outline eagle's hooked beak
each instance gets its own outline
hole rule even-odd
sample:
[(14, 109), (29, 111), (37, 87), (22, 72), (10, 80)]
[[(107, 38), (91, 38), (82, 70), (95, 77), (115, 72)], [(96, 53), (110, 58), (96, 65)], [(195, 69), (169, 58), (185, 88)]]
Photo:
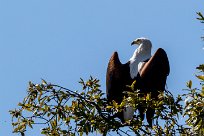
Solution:
[(131, 46), (136, 44), (139, 45), (139, 41), (138, 40), (134, 40), (131, 44)]
[(135, 44), (135, 42), (134, 40), (131, 44), (131, 46)]

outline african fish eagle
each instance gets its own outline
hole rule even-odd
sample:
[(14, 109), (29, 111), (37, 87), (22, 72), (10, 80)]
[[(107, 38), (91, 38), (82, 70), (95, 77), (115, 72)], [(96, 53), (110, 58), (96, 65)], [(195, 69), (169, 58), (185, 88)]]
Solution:
[[(120, 62), (117, 51), (116, 53), (115, 51), (109, 61), (107, 70), (106, 79), (106, 88), (107, 98), (109, 102), (112, 102), (113, 100), (119, 104), (121, 103), (125, 95), (123, 92), (128, 90), (127, 85), (131, 85), (136, 79), (135, 89), (139, 89), (142, 94), (152, 93), (151, 98), (158, 99), (159, 91), (164, 91), (167, 77), (170, 71), (168, 58), (165, 51), (163, 49), (159, 48), (151, 58), (151, 52), (152, 44), (150, 40), (146, 38), (140, 37), (142, 38), (138, 38), (131, 43), (131, 45), (139, 45), (139, 47), (134, 51), (133, 55), (127, 63), (123, 64)], [(122, 112), (117, 113), (117, 117), (121, 119), (122, 122), (132, 119), (135, 111), (132, 106), (125, 106)], [(146, 112), (147, 121), (151, 127), (152, 125), (152, 119), (154, 115), (155, 110), (149, 107)], [(138, 108), (142, 121), (144, 118), (144, 112), (145, 110), (142, 106)]]

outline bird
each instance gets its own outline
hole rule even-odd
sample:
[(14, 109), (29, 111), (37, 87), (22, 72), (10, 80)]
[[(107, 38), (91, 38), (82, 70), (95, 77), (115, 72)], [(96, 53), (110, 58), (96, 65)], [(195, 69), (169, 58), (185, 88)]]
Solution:
[[(151, 54), (152, 42), (147, 38), (141, 37), (134, 40), (130, 45), (138, 45), (131, 58), (124, 64), (121, 63), (117, 52), (114, 52), (109, 61), (106, 74), (106, 93), (108, 102), (111, 103), (113, 100), (119, 104), (121, 103), (125, 95), (124, 91), (128, 90), (127, 85), (131, 85), (136, 79), (136, 84), (134, 89), (140, 90), (140, 93), (145, 95), (148, 93), (152, 93), (151, 99), (157, 99), (160, 91), (164, 91), (166, 83), (167, 76), (169, 75), (170, 69), (168, 58), (166, 52), (161, 48), (158, 49), (152, 57)], [(122, 112), (117, 112), (117, 117), (123, 122), (128, 121), (126, 120), (131, 120), (134, 114), (135, 110), (132, 106), (125, 106)], [(146, 118), (149, 125), (152, 126), (152, 122), (155, 110), (149, 107), (146, 112)], [(138, 109), (140, 114), (141, 119), (144, 120), (144, 114), (145, 108), (139, 105)]]

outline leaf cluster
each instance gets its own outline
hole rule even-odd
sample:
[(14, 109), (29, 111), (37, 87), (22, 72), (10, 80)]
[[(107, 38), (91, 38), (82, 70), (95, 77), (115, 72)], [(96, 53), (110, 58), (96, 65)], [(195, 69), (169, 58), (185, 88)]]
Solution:
[(188, 89), (186, 89), (187, 93), (183, 95), (185, 98), (184, 116), (186, 116), (187, 117), (186, 124), (191, 127), (193, 133), (196, 134), (200, 135), (204, 135), (204, 66), (203, 64), (199, 66), (196, 68), (200, 71), (199, 72), (196, 76), (195, 74), (196, 78), (200, 81), (200, 88), (196, 87), (195, 89), (193, 86), (191, 79), (187, 84)]
[[(44, 79), (41, 84), (36, 84), (29, 82), (27, 94), (23, 101), (18, 104), (19, 108), (9, 111), (12, 116), (12, 124), (14, 128), (13, 133), (21, 133), (23, 136), (28, 128), (33, 128), (34, 125), (42, 125), (41, 134), (48, 135), (79, 135), (88, 134), (96, 132), (105, 135), (113, 131), (120, 135), (131, 135), (132, 133), (138, 135), (174, 135), (183, 127), (178, 124), (178, 118), (182, 111), (181, 99), (180, 95), (175, 99), (169, 91), (161, 92), (158, 100), (151, 99), (151, 94), (149, 94), (145, 97), (141, 97), (140, 91), (136, 90), (133, 92), (126, 92), (129, 97), (123, 99), (122, 103), (116, 103), (114, 100), (112, 103), (108, 103), (106, 97), (105, 99), (104, 94), (100, 89), (99, 80), (92, 77), (87, 81), (80, 79), (79, 83), (82, 85), (82, 91), (73, 91), (55, 84), (47, 83)], [(156, 113), (154, 119), (156, 123), (151, 129), (140, 117), (137, 110), (138, 106), (142, 106), (146, 108), (151, 107), (155, 109)], [(126, 105), (134, 107), (136, 111), (134, 117), (130, 120), (123, 123), (116, 115), (117, 113), (122, 111)], [(123, 131), (125, 126), (129, 130)], [(130, 86), (133, 90), (134, 82), (132, 86)]]

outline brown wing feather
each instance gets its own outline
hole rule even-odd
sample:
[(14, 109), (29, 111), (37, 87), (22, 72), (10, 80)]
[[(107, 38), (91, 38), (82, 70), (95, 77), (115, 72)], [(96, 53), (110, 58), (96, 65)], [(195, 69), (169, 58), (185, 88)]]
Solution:
[(120, 81), (121, 73), (121, 65), (122, 65), (119, 59), (118, 54), (117, 52), (114, 52), (109, 61), (106, 75), (106, 90), (107, 98), (109, 101), (116, 100), (114, 101), (118, 102), (118, 95), (117, 91), (121, 90), (122, 89), (118, 86), (118, 82), (122, 82)]
[[(121, 64), (120, 60), (119, 59), (117, 51), (116, 53), (115, 51), (109, 61), (106, 76), (106, 91), (108, 102), (112, 102), (112, 100), (113, 100), (119, 104), (120, 104), (124, 96), (123, 90), (124, 91), (128, 90), (127, 89), (126, 85), (130, 85), (133, 81), (130, 77), (129, 70), (129, 62), (125, 64)], [(118, 112), (112, 117), (117, 117), (121, 119), (122, 123), (123, 121), (124, 123), (123, 112)]]
[[(170, 68), (168, 58), (166, 53), (163, 49), (159, 48), (156, 52), (144, 66), (140, 72), (139, 74), (140, 78), (140, 82), (139, 87), (140, 91), (145, 94), (148, 93), (152, 92), (150, 96), (154, 99), (158, 99), (159, 92), (157, 91), (164, 91), (165, 89), (166, 81), (168, 74), (169, 76)], [(152, 125), (152, 119), (154, 115), (155, 111), (154, 109), (150, 108), (148, 108), (146, 112), (146, 114), (147, 122), (148, 122), (151, 127)], [(144, 111), (144, 108), (140, 107), (139, 110), (141, 115)]]
[(163, 49), (159, 48), (156, 52), (144, 66), (141, 71), (140, 74), (141, 79), (143, 83), (143, 86), (142, 84), (141, 89), (150, 90), (163, 90), (165, 89), (166, 79), (169, 74), (170, 70), (170, 68), (168, 58), (166, 53)]

